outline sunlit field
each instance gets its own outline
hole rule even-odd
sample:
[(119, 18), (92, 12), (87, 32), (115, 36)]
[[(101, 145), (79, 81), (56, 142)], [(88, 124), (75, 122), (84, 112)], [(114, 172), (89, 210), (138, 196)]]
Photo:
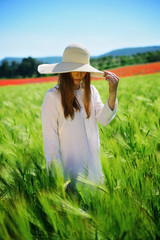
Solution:
[[(117, 97), (118, 101), (117, 115), (107, 127), (99, 125), (101, 144), (101, 160), (105, 177), (104, 184), (97, 186), (80, 178), (77, 183), (77, 193), (65, 192), (68, 183), (61, 178), (55, 166), (53, 176), (48, 177), (46, 169), (44, 154), (41, 117), (41, 107), (45, 92), (56, 84), (51, 82), (0, 87), (0, 104), (1, 108), (0, 115), (0, 198), (0, 239), (28, 240), (49, 239), (92, 240), (143, 239), (160, 239), (160, 74), (124, 78), (120, 78)], [(92, 84), (96, 86), (104, 103), (108, 97), (108, 81), (93, 81)]]

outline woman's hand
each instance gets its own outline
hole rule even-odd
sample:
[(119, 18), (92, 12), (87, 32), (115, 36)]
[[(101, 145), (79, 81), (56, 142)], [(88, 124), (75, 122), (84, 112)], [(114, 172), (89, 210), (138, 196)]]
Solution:
[(105, 79), (109, 82), (109, 95), (108, 104), (111, 110), (113, 111), (115, 107), (116, 101), (117, 89), (119, 81), (118, 75), (117, 77), (114, 73), (108, 71), (104, 71), (104, 75)]
[(119, 81), (119, 77), (115, 74), (113, 72), (105, 71), (104, 70), (104, 75), (105, 79), (109, 82), (109, 93), (112, 94), (116, 94)]

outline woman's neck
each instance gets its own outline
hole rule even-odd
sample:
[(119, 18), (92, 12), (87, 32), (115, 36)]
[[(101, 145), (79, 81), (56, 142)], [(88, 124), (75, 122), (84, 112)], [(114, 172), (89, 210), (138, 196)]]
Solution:
[(74, 85), (74, 90), (76, 90), (80, 89), (80, 84), (76, 84), (78, 85)]

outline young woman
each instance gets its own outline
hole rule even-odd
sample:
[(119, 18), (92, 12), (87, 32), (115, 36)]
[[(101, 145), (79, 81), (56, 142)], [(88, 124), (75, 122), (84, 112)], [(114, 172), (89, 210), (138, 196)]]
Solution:
[[(48, 174), (54, 161), (62, 168), (65, 179), (70, 178), (71, 182), (75, 182), (79, 176), (98, 184), (104, 182), (104, 177), (99, 156), (100, 152), (100, 143), (98, 126), (97, 122), (98, 122), (106, 126), (112, 121), (116, 114), (118, 103), (116, 96), (119, 79), (114, 73), (106, 71), (102, 72), (92, 67), (89, 62), (90, 56), (89, 51), (83, 46), (79, 44), (71, 44), (65, 48), (63, 55), (62, 62), (54, 64), (42, 64), (38, 66), (38, 71), (43, 74), (46, 73), (58, 73), (58, 81), (57, 85), (46, 92), (42, 105), (42, 122), (45, 158)], [(90, 84), (92, 76), (102, 77), (109, 81), (109, 96), (105, 104), (102, 103), (100, 96), (96, 88)]]

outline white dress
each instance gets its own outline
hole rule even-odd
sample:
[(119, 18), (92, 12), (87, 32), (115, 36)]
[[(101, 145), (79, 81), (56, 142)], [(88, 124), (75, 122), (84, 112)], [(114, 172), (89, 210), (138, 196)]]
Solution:
[(118, 100), (116, 98), (116, 105), (113, 111), (110, 108), (108, 104), (108, 98), (105, 104), (102, 103), (100, 96), (96, 88), (91, 84), (91, 114), (89, 118), (86, 118), (86, 114), (83, 102), (83, 96), (84, 90), (81, 85), (79, 90), (74, 90), (75, 95), (81, 106), (81, 110), (76, 112), (73, 120), (70, 118), (65, 119), (61, 102), (61, 96), (58, 90), (58, 84), (56, 86), (48, 90), (45, 95), (42, 105), (42, 126), (43, 132), (44, 150), (46, 162), (47, 170), (49, 174), (49, 168), (53, 160), (56, 160), (57, 164), (61, 164), (64, 172), (64, 177), (68, 176), (71, 178), (76, 178), (79, 176), (86, 178), (91, 181), (95, 183), (102, 183), (104, 176), (102, 170), (100, 159), (100, 142), (98, 126), (97, 121), (101, 124), (105, 126), (109, 124), (116, 114), (118, 104)]

